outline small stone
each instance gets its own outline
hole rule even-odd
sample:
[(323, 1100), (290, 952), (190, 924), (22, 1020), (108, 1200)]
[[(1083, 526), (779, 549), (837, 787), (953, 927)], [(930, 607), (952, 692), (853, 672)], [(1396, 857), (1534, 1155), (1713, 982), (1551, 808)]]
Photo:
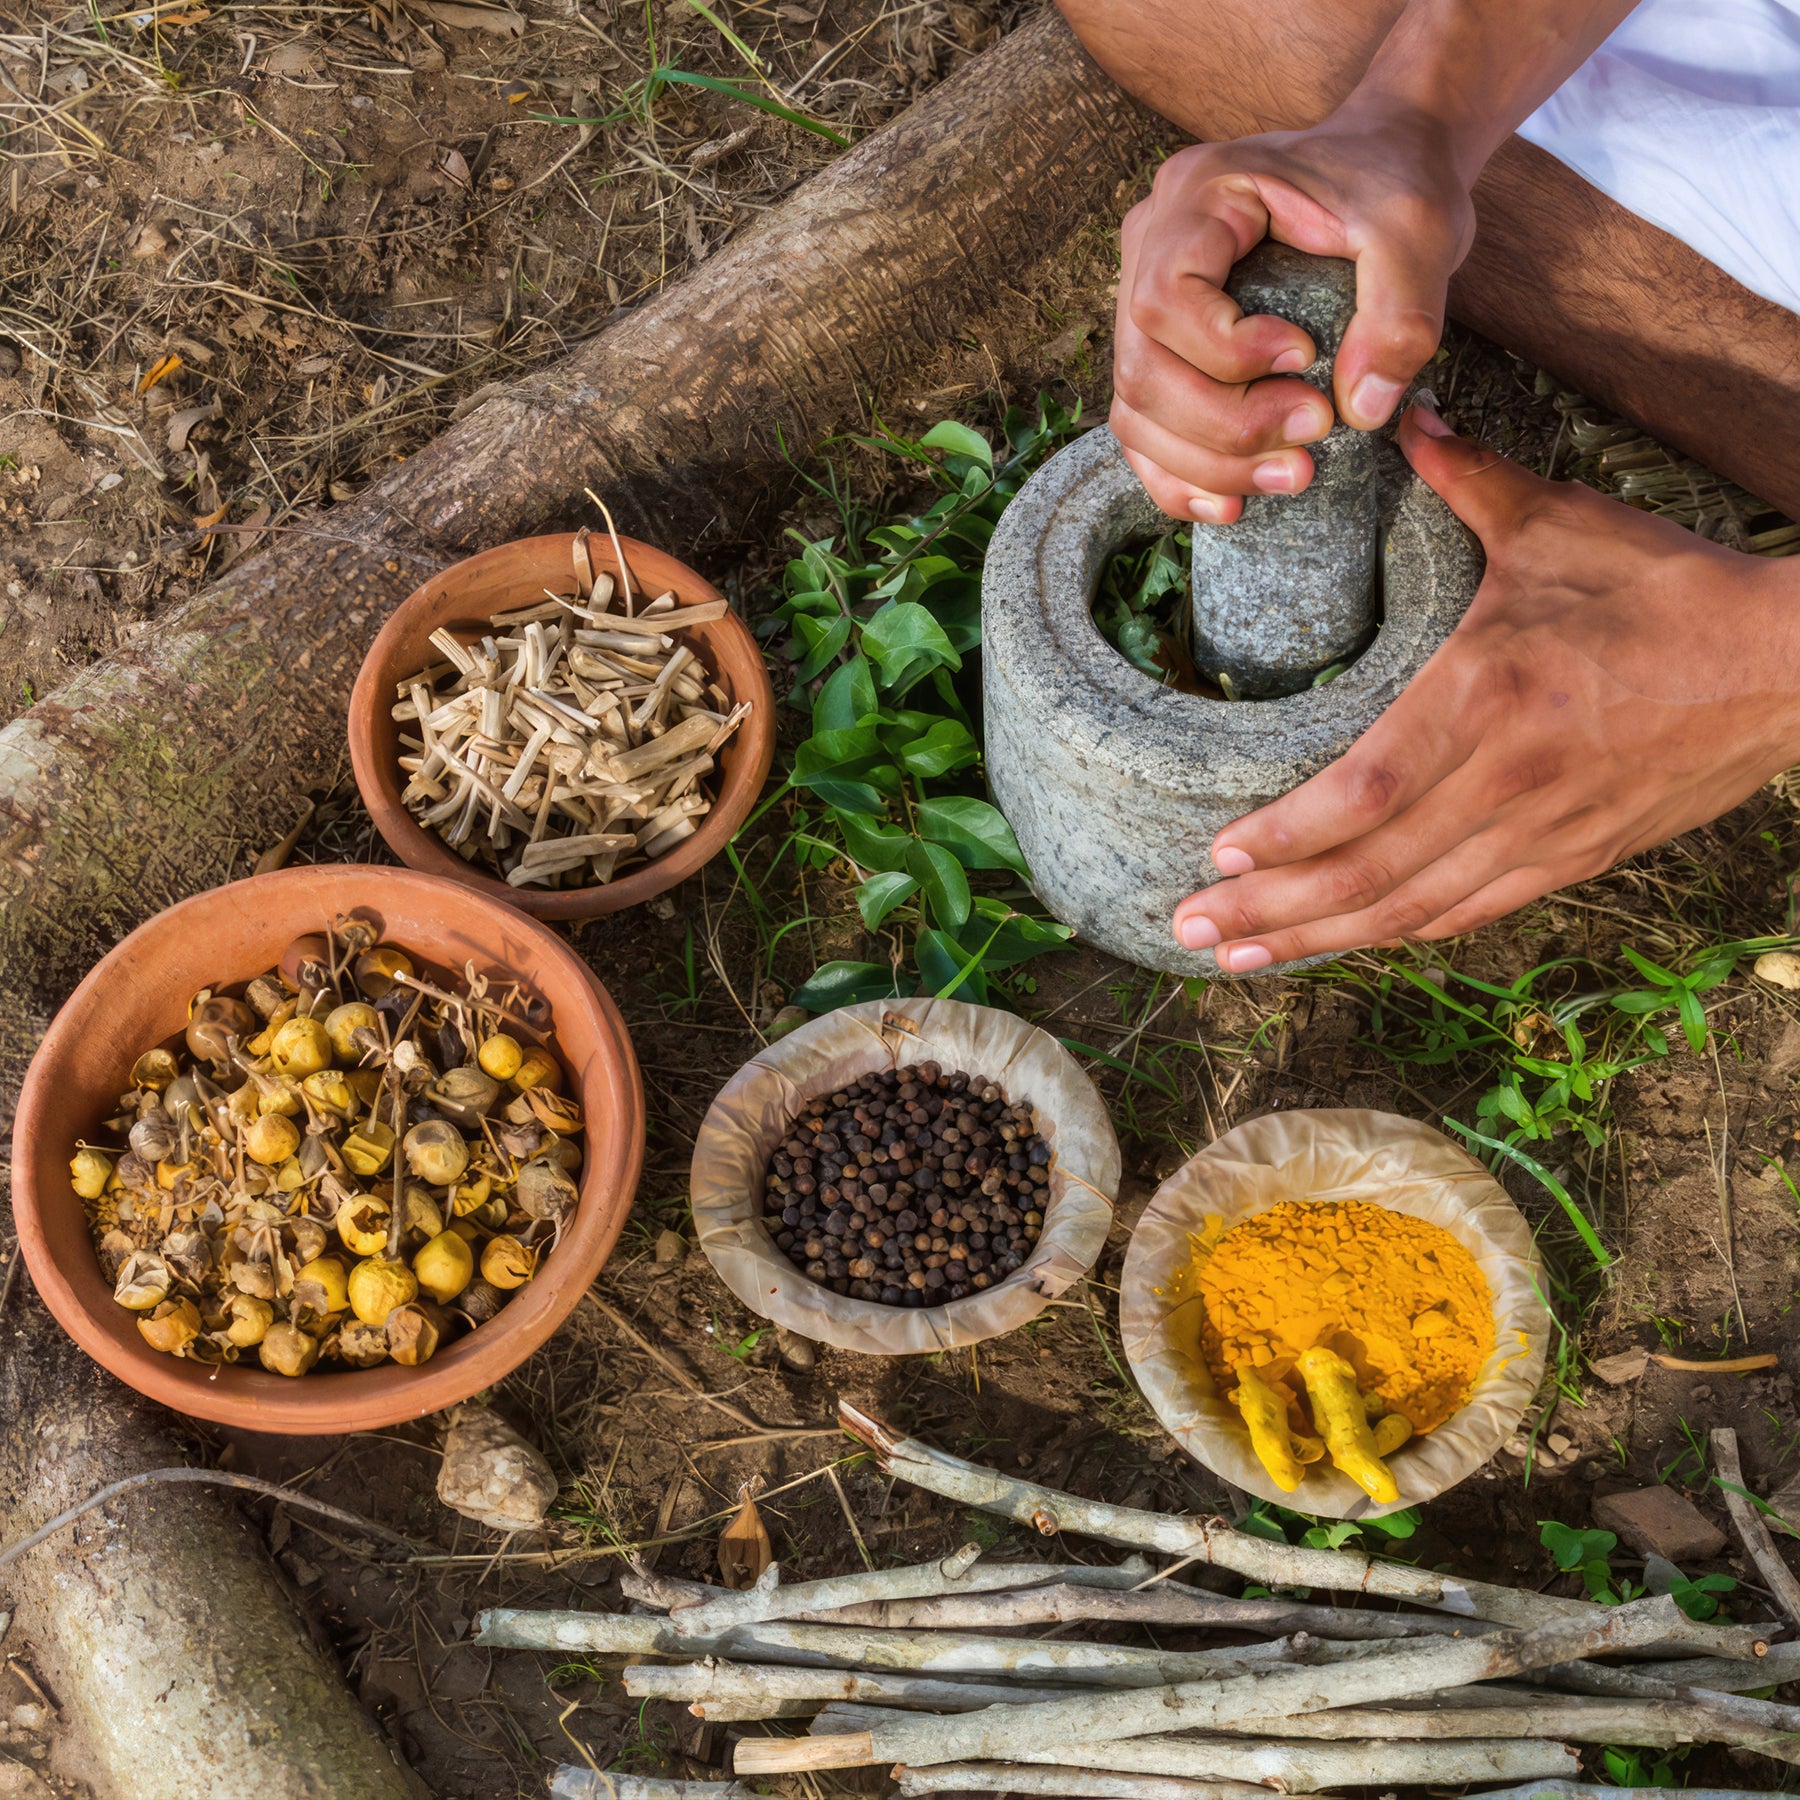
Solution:
[(816, 1362), (816, 1346), (813, 1341), (779, 1324), (776, 1328), (776, 1341), (779, 1358), (783, 1365), (792, 1372), (802, 1374), (812, 1372)]
[(1530, 1447), (1528, 1439), (1522, 1434), (1515, 1434), (1504, 1446), (1505, 1453), (1522, 1459), (1529, 1453)]
[(1623, 1542), (1646, 1557), (1656, 1554), (1678, 1564), (1714, 1558), (1727, 1548), (1727, 1538), (1689, 1500), (1670, 1487), (1654, 1486), (1598, 1497), (1592, 1505), (1595, 1524), (1616, 1533)]
[(545, 1458), (511, 1426), (486, 1407), (467, 1402), (453, 1410), (437, 1484), (438, 1498), (447, 1506), (478, 1523), (506, 1533), (540, 1527), (559, 1484)]
[(1646, 1557), (1644, 1569), (1644, 1586), (1651, 1595), (1668, 1594), (1685, 1579), (1681, 1570), (1671, 1561), (1665, 1557), (1652, 1553)]
[(1600, 1380), (1610, 1386), (1622, 1386), (1641, 1377), (1647, 1368), (1649, 1352), (1640, 1348), (1594, 1359), (1590, 1364), (1591, 1371)]
[(657, 1237), (654, 1252), (654, 1260), (659, 1265), (677, 1264), (685, 1259), (687, 1248), (686, 1242), (678, 1232), (664, 1228)]
[(1554, 1432), (1547, 1438), (1547, 1447), (1551, 1453), (1559, 1457), (1566, 1455), (1574, 1447), (1572, 1439), (1562, 1432)]

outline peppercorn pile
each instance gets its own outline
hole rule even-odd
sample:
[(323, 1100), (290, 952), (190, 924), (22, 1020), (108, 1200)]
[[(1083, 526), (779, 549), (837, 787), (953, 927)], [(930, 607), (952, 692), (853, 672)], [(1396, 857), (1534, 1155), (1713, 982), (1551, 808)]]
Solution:
[(241, 994), (208, 989), (193, 998), (181, 1049), (153, 1048), (138, 1058), (102, 1144), (80, 1144), (69, 1166), (107, 1277), (153, 1349), (211, 1364), (230, 1363), (252, 1348), (269, 1371), (298, 1377), (319, 1362), (357, 1368), (425, 1363), (450, 1336), (488, 1321), (533, 1274), (576, 1204), (583, 1121), (554, 1056), (538, 1043), (550, 1022), (541, 1000), (474, 975), (453, 990), (424, 977), (404, 950), (380, 943), (367, 921), (342, 915), (327, 932), (300, 938)]
[(993, 1082), (927, 1062), (871, 1074), (808, 1103), (777, 1148), (765, 1180), (764, 1225), (781, 1251), (812, 1280), (850, 1297), (896, 1306), (920, 1307), (960, 1299), (996, 1285), (1023, 1266), (1040, 1234), (1049, 1193), (1051, 1153), (1028, 1105), (1009, 1102)]

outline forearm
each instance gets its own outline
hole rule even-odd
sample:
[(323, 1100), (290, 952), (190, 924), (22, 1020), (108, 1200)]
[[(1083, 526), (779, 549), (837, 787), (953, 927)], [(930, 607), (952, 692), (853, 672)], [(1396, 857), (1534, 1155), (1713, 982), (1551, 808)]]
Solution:
[(1409, 0), (1339, 113), (1340, 117), (1374, 119), (1406, 117), (1430, 131), (1449, 153), (1465, 186), (1471, 186), (1494, 151), (1587, 58), (1635, 6), (1637, 0)]

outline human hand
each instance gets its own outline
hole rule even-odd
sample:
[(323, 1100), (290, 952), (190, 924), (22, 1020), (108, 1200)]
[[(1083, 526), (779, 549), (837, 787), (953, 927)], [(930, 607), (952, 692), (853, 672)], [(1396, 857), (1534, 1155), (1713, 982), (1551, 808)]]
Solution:
[(1359, 430), (1381, 426), (1440, 340), (1448, 279), (1469, 248), (1475, 223), (1467, 185), (1438, 130), (1399, 111), (1348, 106), (1316, 128), (1192, 146), (1164, 162), (1146, 199), (1124, 219), (1115, 336), (1115, 393), (1109, 423), (1156, 504), (1175, 517), (1227, 524), (1240, 517), (1244, 493), (1297, 493), (1313, 476), (1313, 461), (1301, 445), (1323, 438), (1334, 422), (1331, 403), (1312, 386), (1288, 377), (1312, 364), (1316, 350), (1305, 330), (1269, 315), (1245, 317), (1222, 288), (1233, 264), (1266, 235), (1313, 254), (1355, 259), (1358, 306), (1334, 361), (1337, 414)]
[(1465, 618), (1399, 697), (1342, 758), (1283, 798), (1227, 826), (1214, 840), (1211, 857), (1225, 879), (1180, 903), (1173, 916), (1176, 939), (1191, 949), (1211, 948), (1228, 973), (1381, 943), (1459, 935), (1721, 814), (1800, 757), (1800, 703), (1793, 674), (1800, 630), (1800, 583), (1784, 565), (1732, 552), (1577, 485), (1550, 482), (1452, 434), (1433, 413), (1414, 407), (1402, 423), (1399, 443), (1415, 469), (1483, 542), (1487, 572)]

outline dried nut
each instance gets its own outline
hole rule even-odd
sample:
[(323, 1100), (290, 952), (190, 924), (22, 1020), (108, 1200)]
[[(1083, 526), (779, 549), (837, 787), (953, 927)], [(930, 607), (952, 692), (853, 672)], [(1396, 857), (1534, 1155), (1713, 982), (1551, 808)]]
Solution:
[(537, 1253), (514, 1236), (500, 1235), (490, 1240), (483, 1250), (480, 1266), (483, 1279), (496, 1289), (509, 1290), (522, 1286), (533, 1277), (537, 1261)]
[(403, 1264), (383, 1257), (372, 1256), (356, 1265), (349, 1275), (347, 1289), (350, 1307), (362, 1322), (372, 1325), (384, 1325), (391, 1311), (412, 1301), (419, 1291), (419, 1284), (412, 1271)]
[(403, 1232), (415, 1243), (421, 1243), (437, 1236), (444, 1228), (443, 1210), (427, 1189), (415, 1183), (407, 1183), (404, 1187), (402, 1222)]
[(525, 1053), (518, 1068), (510, 1079), (513, 1086), (521, 1091), (539, 1087), (547, 1088), (553, 1092), (560, 1092), (563, 1084), (563, 1072), (560, 1065), (549, 1052), (540, 1047), (534, 1047)]
[(391, 1210), (388, 1204), (374, 1195), (357, 1193), (352, 1195), (341, 1204), (335, 1219), (336, 1231), (347, 1248), (360, 1257), (375, 1255), (386, 1248)]
[(412, 1127), (404, 1141), (404, 1151), (408, 1168), (422, 1180), (436, 1186), (450, 1186), (461, 1177), (469, 1162), (469, 1146), (455, 1126), (445, 1120), (434, 1120)]
[(144, 1053), (134, 1064), (130, 1076), (131, 1084), (135, 1087), (163, 1091), (179, 1076), (179, 1066), (173, 1052), (159, 1048)]
[(213, 1271), (213, 1252), (211, 1243), (203, 1231), (196, 1229), (179, 1229), (170, 1232), (163, 1240), (159, 1252), (168, 1263), (176, 1279), (197, 1291), (201, 1289)]
[(149, 1312), (165, 1300), (173, 1283), (173, 1272), (163, 1257), (155, 1252), (139, 1251), (129, 1257), (120, 1270), (115, 1283), (115, 1298), (120, 1305), (137, 1312)]
[(579, 1141), (571, 1137), (560, 1137), (553, 1140), (543, 1154), (571, 1174), (578, 1172), (583, 1162), (583, 1152)]
[(505, 1295), (483, 1278), (475, 1277), (457, 1296), (456, 1308), (475, 1325), (486, 1323), (496, 1316), (505, 1304)]
[(342, 1073), (335, 1070), (324, 1070), (308, 1076), (301, 1082), (301, 1091), (316, 1110), (339, 1119), (350, 1119), (359, 1109), (358, 1100), (351, 1086)]
[(228, 1269), (228, 1278), (235, 1289), (253, 1297), (271, 1301), (276, 1298), (277, 1283), (274, 1267), (267, 1261), (244, 1258), (231, 1263)]
[(98, 1200), (105, 1191), (115, 1169), (112, 1160), (100, 1151), (83, 1146), (70, 1161), (71, 1180), (75, 1193), (84, 1200)]
[(456, 1185), (452, 1200), (453, 1211), (460, 1218), (474, 1213), (488, 1201), (492, 1184), (488, 1172), (476, 1170), (472, 1174), (472, 1178), (467, 1178)]
[(300, 1143), (300, 1134), (292, 1120), (279, 1113), (266, 1113), (259, 1117), (244, 1134), (244, 1150), (255, 1161), (265, 1166), (275, 1166), (293, 1156)]
[(279, 975), (291, 990), (320, 989), (330, 984), (331, 951), (326, 939), (322, 934), (306, 934), (292, 942), (284, 951), (279, 964)]
[(447, 1334), (447, 1317), (431, 1302), (415, 1301), (395, 1308), (387, 1315), (385, 1331), (390, 1355), (397, 1364), (409, 1367), (418, 1366), (429, 1360)]
[(413, 962), (405, 953), (391, 946), (378, 946), (365, 952), (357, 958), (354, 971), (357, 987), (368, 999), (378, 1001), (387, 995), (400, 976), (412, 976), (415, 972)]
[(209, 1063), (221, 1064), (229, 1058), (233, 1041), (246, 1042), (258, 1029), (260, 1023), (253, 1011), (242, 1002), (222, 995), (208, 995), (191, 1008), (185, 1034), (186, 1047), (194, 1057)]
[(547, 1158), (538, 1158), (524, 1165), (519, 1173), (516, 1186), (517, 1203), (522, 1211), (530, 1218), (553, 1222), (563, 1221), (574, 1209), (578, 1199), (578, 1189), (570, 1174), (557, 1163)]
[(372, 1005), (362, 1002), (350, 1002), (333, 1009), (324, 1019), (324, 1028), (333, 1051), (341, 1061), (351, 1064), (361, 1059), (361, 1049), (354, 1041), (354, 1034), (365, 1029), (379, 1034), (380, 1027), (379, 1016)]
[(291, 1377), (298, 1377), (306, 1373), (318, 1358), (320, 1346), (316, 1339), (289, 1322), (283, 1321), (270, 1325), (258, 1346), (259, 1358), (263, 1366), (272, 1372)]
[(370, 1120), (346, 1136), (340, 1148), (345, 1162), (355, 1174), (366, 1177), (377, 1174), (388, 1165), (393, 1153), (395, 1138), (391, 1128), (378, 1120)]
[(117, 1283), (118, 1277), (126, 1262), (136, 1251), (136, 1246), (127, 1234), (116, 1228), (105, 1234), (97, 1247), (97, 1254), (103, 1273), (110, 1282)]
[(385, 1328), (368, 1325), (359, 1320), (351, 1320), (344, 1323), (327, 1347), (341, 1360), (357, 1368), (373, 1367), (388, 1357), (388, 1341)]
[(152, 1166), (177, 1154), (180, 1138), (172, 1119), (159, 1105), (147, 1112), (130, 1127), (128, 1139), (132, 1152), (144, 1163)]
[(179, 1354), (200, 1334), (202, 1324), (198, 1310), (190, 1300), (184, 1298), (159, 1304), (149, 1316), (137, 1319), (139, 1332), (151, 1348), (167, 1354)]
[(310, 1217), (286, 1219), (282, 1228), (284, 1242), (293, 1261), (301, 1265), (309, 1263), (324, 1255), (330, 1239), (325, 1225)]
[(292, 998), (281, 986), (277, 980), (265, 975), (256, 977), (247, 985), (244, 998), (261, 1019), (267, 1022), (278, 1009)]
[(473, 1064), (448, 1069), (427, 1091), (426, 1099), (438, 1111), (465, 1129), (478, 1129), (481, 1119), (494, 1109), (500, 1093), (499, 1081)]
[(295, 1016), (276, 1030), (270, 1043), (269, 1056), (279, 1074), (299, 1078), (327, 1068), (331, 1065), (332, 1046), (324, 1025), (315, 1018)]
[(241, 1293), (232, 1295), (227, 1305), (229, 1321), (225, 1329), (230, 1342), (240, 1348), (251, 1348), (261, 1343), (273, 1323), (273, 1310), (268, 1301)]
[(470, 1246), (454, 1231), (445, 1231), (429, 1240), (415, 1255), (412, 1265), (419, 1289), (435, 1301), (447, 1303), (463, 1291), (473, 1277), (474, 1261)]
[(294, 1304), (308, 1306), (316, 1314), (340, 1312), (349, 1305), (347, 1272), (341, 1259), (334, 1256), (323, 1256), (310, 1261), (297, 1272), (293, 1294)]
[(517, 1074), (524, 1060), (523, 1048), (515, 1038), (505, 1032), (497, 1032), (484, 1040), (479, 1047), (477, 1058), (480, 1068), (496, 1082), (509, 1082)]

